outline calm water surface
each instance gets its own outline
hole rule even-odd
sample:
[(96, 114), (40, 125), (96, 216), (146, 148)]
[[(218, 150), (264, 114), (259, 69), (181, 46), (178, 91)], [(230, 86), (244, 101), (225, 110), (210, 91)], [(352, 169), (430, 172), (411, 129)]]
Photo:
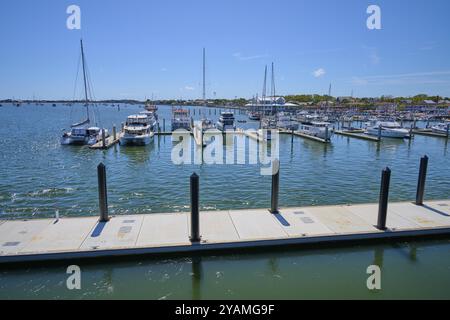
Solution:
[[(450, 298), (450, 242), (445, 240), (414, 243), (286, 252), (281, 250), (262, 253), (167, 260), (151, 260), (82, 266), (83, 286), (81, 291), (68, 291), (65, 286), (65, 267), (39, 268), (0, 271), (0, 298), (190, 298), (428, 298)], [(0, 219), (52, 217), (57, 210), (61, 216), (75, 216), (96, 215), (98, 210), (96, 166), (103, 161), (107, 167), (110, 213), (118, 214), (187, 211), (189, 203), (189, 175), (195, 171), (201, 176), (201, 209), (261, 208), (270, 206), (270, 177), (261, 176), (259, 165), (174, 165), (171, 160), (172, 142), (170, 137), (155, 138), (154, 144), (141, 148), (116, 146), (106, 151), (59, 145), (61, 130), (81, 118), (81, 107), (25, 105), (19, 108), (7, 105), (0, 107), (1, 166), (0, 171)], [(426, 199), (447, 199), (450, 195), (450, 159), (447, 140), (438, 138), (417, 136), (411, 141), (385, 140), (379, 146), (373, 142), (337, 136), (333, 137), (331, 146), (282, 135), (280, 146), (281, 169), (280, 205), (292, 206), (377, 202), (381, 169), (388, 165), (392, 170), (390, 200), (410, 200), (414, 198), (420, 156), (426, 154), (430, 157), (426, 191)], [(110, 129), (114, 123), (119, 127), (127, 115), (141, 111), (142, 106), (120, 105), (122, 107), (98, 106), (102, 124)], [(366, 268), (375, 261), (383, 265), (382, 290), (376, 293), (368, 291), (365, 284), (367, 277)], [(191, 107), (191, 116), (196, 109), (196, 119), (200, 110), (207, 117), (217, 119), (220, 110)], [(171, 107), (160, 106), (158, 112), (160, 119), (166, 119), (166, 130), (170, 129)], [(256, 122), (238, 125), (245, 128), (258, 126)], [(237, 119), (246, 119), (246, 115), (237, 115)]]
[[(61, 146), (59, 140), (62, 129), (71, 123), (81, 119), (81, 107), (24, 105), (19, 108), (8, 106), (0, 108), (1, 167), (0, 172), (0, 217), (12, 218), (53, 216), (57, 209), (62, 216), (97, 215), (97, 187), (96, 166), (102, 161), (107, 166), (110, 210), (112, 214), (121, 214), (182, 211), (188, 209), (189, 199), (189, 175), (195, 171), (201, 176), (201, 205), (203, 209), (258, 208), (269, 206), (270, 177), (261, 175), (259, 165), (174, 165), (171, 160), (172, 142), (170, 136), (155, 137), (155, 142), (145, 147), (124, 147), (116, 146), (107, 150), (91, 150), (86, 147)], [(438, 138), (418, 136), (412, 141), (385, 140), (380, 146), (373, 142), (338, 136), (334, 137), (331, 145), (325, 145), (298, 137), (293, 140), (288, 135), (280, 135), (281, 183), (280, 203), (284, 206), (290, 206), (369, 202), (377, 202), (381, 169), (388, 165), (392, 170), (391, 200), (409, 200), (414, 199), (419, 160), (426, 153), (430, 158), (427, 185), (427, 199), (448, 198), (450, 187), (450, 162), (447, 140)], [(141, 106), (122, 105), (119, 112), (118, 107), (98, 106), (103, 126), (111, 129), (114, 123), (119, 127), (127, 115), (141, 111)], [(166, 119), (166, 131), (170, 126), (171, 107), (161, 106), (158, 111), (160, 119)], [(208, 117), (217, 119), (219, 111), (202, 108), (190, 108), (196, 111), (196, 119), (200, 110)], [(244, 127), (257, 127), (256, 122), (237, 125)], [(246, 115), (237, 115), (237, 119), (246, 119)]]

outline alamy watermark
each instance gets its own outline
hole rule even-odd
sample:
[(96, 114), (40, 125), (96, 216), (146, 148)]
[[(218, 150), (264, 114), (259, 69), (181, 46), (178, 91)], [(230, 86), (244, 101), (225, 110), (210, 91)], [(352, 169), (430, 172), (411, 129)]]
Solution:
[(71, 5), (67, 7), (66, 12), (69, 16), (66, 21), (66, 25), (69, 30), (73, 30), (75, 29), (77, 30), (81, 29), (81, 10), (79, 6), (77, 5)]
[(67, 279), (66, 282), (66, 286), (68, 290), (81, 290), (81, 268), (77, 265), (71, 265), (67, 267), (66, 273), (70, 275)]
[(380, 30), (381, 28), (381, 8), (377, 5), (369, 5), (367, 8), (366, 13), (371, 15), (367, 18), (366, 25), (369, 30)]
[(377, 265), (371, 265), (367, 267), (366, 272), (366, 273), (370, 275), (366, 281), (366, 285), (369, 290), (381, 290), (381, 270), (379, 266)]
[[(171, 156), (172, 162), (177, 165), (186, 164), (232, 165), (237, 164), (261, 165), (260, 171), (261, 175), (272, 175), (276, 173), (278, 169), (273, 167), (273, 161), (279, 158), (279, 131), (274, 129), (269, 131), (265, 129), (261, 130), (250, 129), (243, 131), (236, 132), (232, 131), (223, 133), (215, 129), (207, 130), (198, 137), (191, 137), (191, 132), (183, 129), (177, 129), (172, 134), (172, 141), (175, 143), (172, 149)], [(196, 140), (202, 143), (205, 147), (200, 147), (192, 148), (193, 144), (197, 144)]]

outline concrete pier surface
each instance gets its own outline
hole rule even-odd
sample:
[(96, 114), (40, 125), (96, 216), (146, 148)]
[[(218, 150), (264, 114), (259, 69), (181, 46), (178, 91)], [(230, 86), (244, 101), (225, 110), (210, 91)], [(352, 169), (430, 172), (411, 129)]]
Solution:
[(189, 252), (293, 245), (330, 244), (342, 241), (359, 241), (373, 239), (394, 239), (404, 237), (416, 237), (436, 235), (450, 235), (450, 200), (426, 201), (422, 207), (409, 202), (390, 203), (388, 208), (386, 230), (382, 231), (376, 228), (378, 211), (378, 204), (339, 205), (296, 208), (281, 208), (278, 214), (272, 214), (266, 209), (250, 209), (200, 212), (200, 228), (201, 242), (191, 243), (189, 239), (190, 221), (190, 213), (173, 213), (147, 214), (128, 216), (112, 216), (108, 222), (99, 222), (97, 217), (79, 217), (73, 218), (18, 220), (0, 221), (0, 264), (35, 261), (58, 261), (66, 259), (74, 259), (169, 253), (184, 255)]

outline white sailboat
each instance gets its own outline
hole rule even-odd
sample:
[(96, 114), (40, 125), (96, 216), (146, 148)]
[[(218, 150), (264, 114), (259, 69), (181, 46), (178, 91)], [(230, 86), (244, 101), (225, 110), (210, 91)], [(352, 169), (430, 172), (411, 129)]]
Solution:
[[(90, 122), (89, 109), (89, 101), (88, 96), (87, 83), (83, 42), (84, 41), (80, 40), (81, 48), (81, 53), (83, 73), (84, 87), (85, 101), (86, 115), (86, 119), (80, 122), (71, 125), (71, 130), (68, 132), (64, 132), (61, 138), (61, 145), (92, 145), (98, 142), (101, 138), (103, 134), (104, 129), (94, 126), (89, 126)], [(109, 136), (107, 130), (105, 130), (105, 136)]]

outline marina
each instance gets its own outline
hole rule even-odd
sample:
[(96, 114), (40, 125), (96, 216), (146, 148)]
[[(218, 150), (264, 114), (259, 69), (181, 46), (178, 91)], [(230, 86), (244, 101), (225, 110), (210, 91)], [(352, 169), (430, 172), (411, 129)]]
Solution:
[[(60, 146), (59, 141), (60, 123), (70, 115), (70, 107), (58, 105), (55, 109), (49, 104), (40, 107), (29, 104), (19, 108), (9, 105), (3, 106), (0, 131), (7, 138), (12, 124), (21, 118), (21, 129), (36, 128), (36, 122), (46, 130), (32, 131), (35, 137), (32, 141), (19, 137), (4, 139), (3, 156), (8, 158), (9, 166), (2, 169), (5, 177), (0, 190), (0, 219), (54, 216), (56, 202), (61, 215), (87, 215), (95, 213), (96, 190), (91, 187), (97, 183), (88, 172), (93, 172), (91, 160), (102, 161), (119, 172), (118, 181), (127, 181), (129, 177), (138, 180), (145, 178), (142, 182), (119, 189), (113, 188), (111, 196), (117, 200), (112, 210), (114, 214), (157, 212), (172, 212), (181, 210), (187, 204), (182, 192), (165, 185), (166, 181), (152, 172), (160, 172), (162, 176), (174, 176), (180, 179), (187, 170), (197, 168), (195, 164), (179, 167), (171, 162), (172, 141), (170, 121), (172, 117), (171, 106), (158, 106), (159, 124), (166, 122), (160, 131), (155, 131), (154, 143), (137, 148), (127, 148), (116, 143), (122, 132), (119, 127), (114, 141), (114, 125), (123, 122), (130, 114), (140, 114), (143, 105), (121, 105), (120, 111), (101, 105), (104, 125), (111, 133), (104, 149), (102, 139), (94, 146), (98, 150), (93, 150), (85, 146)], [(298, 178), (295, 182), (289, 178), (286, 183), (292, 188), (293, 194), (305, 194), (304, 198), (286, 195), (286, 206), (291, 207), (307, 206), (313, 204), (330, 205), (349, 201), (338, 190), (350, 192), (352, 188), (333, 174), (334, 170), (346, 172), (350, 168), (356, 170), (355, 177), (361, 184), (368, 184), (375, 179), (374, 174), (364, 169), (365, 165), (373, 162), (381, 164), (383, 158), (391, 166), (400, 168), (403, 173), (402, 180), (409, 184), (415, 178), (403, 176), (423, 153), (428, 153), (436, 164), (431, 170), (436, 170), (434, 176), (444, 182), (434, 185), (431, 196), (435, 199), (445, 199), (449, 187), (446, 166), (448, 159), (448, 140), (438, 137), (415, 134), (415, 139), (382, 139), (383, 143), (378, 147), (372, 147), (362, 139), (349, 139), (337, 130), (329, 143), (315, 141), (280, 129), (280, 161), (287, 163)], [(249, 195), (256, 192), (256, 196), (233, 201), (234, 193), (226, 188), (221, 190), (225, 199), (213, 194), (207, 195), (205, 209), (211, 208), (221, 210), (255, 208), (261, 208), (264, 204), (261, 191), (251, 185), (259, 185), (265, 179), (256, 173), (262, 165), (233, 166), (227, 165), (209, 167), (205, 165), (201, 169), (208, 173), (206, 179), (208, 188), (219, 191), (220, 187), (214, 185), (229, 175), (236, 175), (238, 167), (241, 182)], [(265, 142), (258, 133), (259, 121), (239, 123), (236, 133), (254, 130), (247, 132), (252, 140)], [(145, 181), (159, 185), (174, 203), (168, 204), (148, 192)], [(362, 203), (373, 202), (375, 198), (371, 189), (352, 195), (351, 203)], [(186, 107), (194, 121), (199, 121), (209, 112), (207, 108), (197, 107)], [(33, 176), (33, 168), (39, 164), (47, 178), (43, 181), (26, 182), (28, 176)], [(67, 168), (81, 168), (81, 164), (88, 167), (78, 177), (74, 177)], [(220, 109), (211, 108), (211, 119), (213, 123), (219, 119)], [(402, 192), (393, 191), (395, 200), (400, 201), (407, 199)], [(236, 120), (247, 119), (247, 113), (234, 111)], [(325, 192), (317, 181), (325, 181), (332, 192)], [(356, 168), (344, 160), (351, 159), (357, 163)], [(418, 122), (416, 127), (425, 128), (426, 122)], [(376, 137), (371, 135), (366, 142), (375, 141)], [(325, 172), (318, 172), (317, 166), (326, 168)], [(38, 152), (48, 155), (44, 157), (38, 156)], [(23, 112), (27, 112), (27, 118), (22, 117)], [(75, 105), (73, 110), (80, 110)], [(144, 199), (152, 199), (149, 203)]]
[(311, 299), (450, 299), (450, 71), (447, 17), (450, 5), (446, 0), (423, 3), (408, 0), (407, 13), (403, 3), (382, 1), (374, 3), (292, 0), (278, 2), (218, 1), (125, 1), (29, 4), (30, 0), (2, 2), (1, 19), (4, 44), (0, 84), (0, 300), (92, 300), (178, 300), (171, 303), (150, 301), (151, 309), (166, 318), (201, 315), (206, 320), (223, 314), (286, 319), (300, 310), (300, 303), (291, 303), (292, 311), (280, 300)]

